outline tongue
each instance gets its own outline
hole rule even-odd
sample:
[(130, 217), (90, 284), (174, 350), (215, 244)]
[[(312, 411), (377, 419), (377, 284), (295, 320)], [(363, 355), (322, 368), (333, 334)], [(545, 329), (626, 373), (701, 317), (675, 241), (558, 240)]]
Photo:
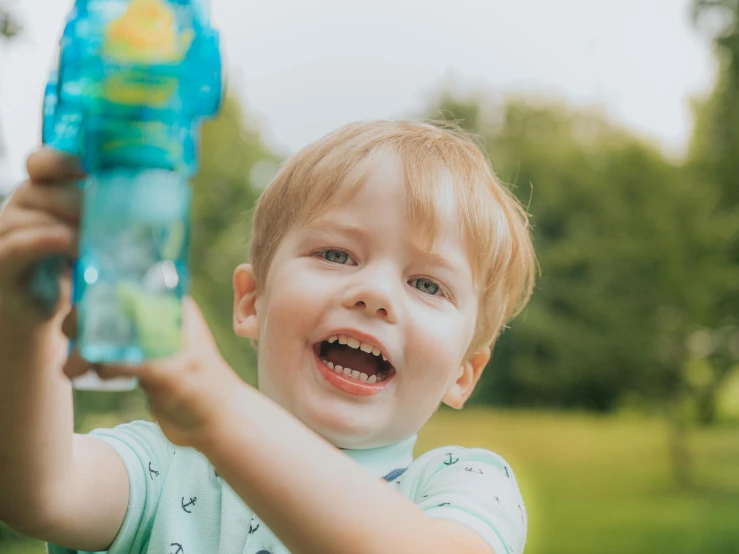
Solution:
[(378, 359), (373, 355), (347, 346), (334, 343), (327, 346), (325, 350), (325, 358), (330, 361), (335, 365), (340, 365), (345, 368), (348, 367), (370, 376), (378, 374), (380, 370)]

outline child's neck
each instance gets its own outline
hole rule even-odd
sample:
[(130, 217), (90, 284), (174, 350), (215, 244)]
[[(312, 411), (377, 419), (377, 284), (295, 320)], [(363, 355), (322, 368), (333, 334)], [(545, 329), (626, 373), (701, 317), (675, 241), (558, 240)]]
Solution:
[(417, 439), (417, 435), (412, 436), (393, 444), (380, 447), (364, 449), (342, 449), (346, 454), (372, 473), (379, 476), (383, 476), (394, 470), (399, 469), (407, 468), (413, 460), (413, 452)]

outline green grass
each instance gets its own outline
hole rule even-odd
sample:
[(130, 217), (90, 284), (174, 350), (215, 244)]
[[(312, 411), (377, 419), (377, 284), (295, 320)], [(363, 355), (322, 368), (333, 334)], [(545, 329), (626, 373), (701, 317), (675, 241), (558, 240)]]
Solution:
[[(673, 480), (668, 456), (666, 428), (661, 420), (570, 414), (471, 409), (458, 413), (444, 411), (435, 416), (421, 433), (417, 453), (442, 445), (456, 444), (489, 448), (504, 456), (513, 467), (526, 501), (530, 520), (527, 554), (734, 554), (739, 549), (739, 426), (725, 426), (689, 431), (693, 484), (688, 488), (677, 487)], [(42, 543), (25, 541), (17, 543), (0, 543), (0, 554), (43, 554)]]
[(530, 522), (527, 554), (697, 554), (725, 554), (739, 552), (739, 428), (728, 426), (689, 431), (689, 450), (693, 479), (692, 487), (680, 488), (674, 482), (668, 454), (666, 429), (663, 421), (567, 414), (472, 410), (454, 414), (446, 412), (433, 419), (423, 431), (419, 441), (419, 451), (446, 444), (484, 447), (498, 452), (512, 464), (527, 504)]
[(29, 541), (18, 541), (0, 542), (0, 553), (5, 554), (47, 554), (43, 544), (36, 541)]

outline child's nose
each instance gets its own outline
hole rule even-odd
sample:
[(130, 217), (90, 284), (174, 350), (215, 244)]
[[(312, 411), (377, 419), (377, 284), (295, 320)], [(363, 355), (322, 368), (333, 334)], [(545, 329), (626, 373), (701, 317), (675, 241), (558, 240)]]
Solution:
[(356, 288), (351, 294), (347, 295), (344, 304), (346, 308), (363, 311), (366, 315), (370, 316), (374, 315), (390, 323), (396, 323), (397, 317), (396, 311), (393, 305), (391, 292), (376, 284), (364, 284)]

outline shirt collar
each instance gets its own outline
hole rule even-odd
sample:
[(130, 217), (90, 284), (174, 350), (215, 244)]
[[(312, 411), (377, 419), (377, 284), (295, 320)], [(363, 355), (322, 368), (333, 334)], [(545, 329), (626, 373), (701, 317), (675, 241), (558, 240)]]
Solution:
[(381, 478), (396, 469), (406, 468), (411, 465), (413, 458), (413, 452), (417, 439), (417, 435), (412, 436), (396, 443), (380, 447), (367, 449), (343, 449), (342, 451), (355, 461), (375, 475)]

